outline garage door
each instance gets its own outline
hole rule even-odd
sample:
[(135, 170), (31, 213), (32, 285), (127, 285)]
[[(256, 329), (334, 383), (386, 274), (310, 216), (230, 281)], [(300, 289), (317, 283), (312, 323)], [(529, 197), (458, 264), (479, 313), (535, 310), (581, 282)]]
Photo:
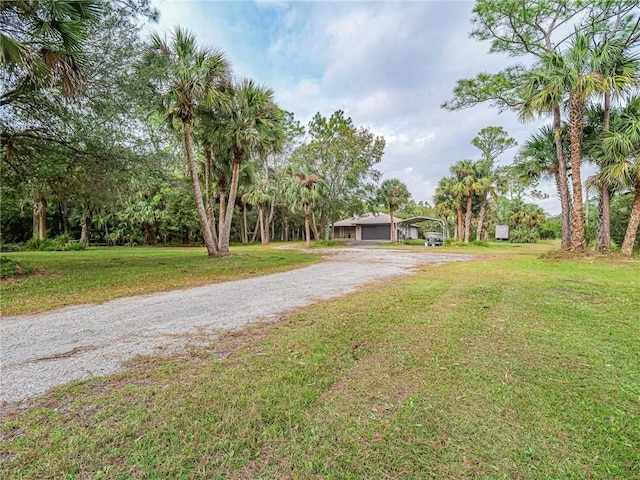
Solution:
[(377, 225), (373, 226), (361, 226), (361, 236), (362, 240), (390, 240), (390, 225)]

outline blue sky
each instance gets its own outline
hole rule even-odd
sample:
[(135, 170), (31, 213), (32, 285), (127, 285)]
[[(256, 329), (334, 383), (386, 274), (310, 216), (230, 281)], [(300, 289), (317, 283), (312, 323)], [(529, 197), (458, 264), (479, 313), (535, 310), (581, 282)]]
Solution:
[[(407, 184), (415, 199), (431, 202), (436, 185), (454, 162), (465, 158), (478, 159), (479, 151), (469, 143), (481, 129), (490, 125), (500, 125), (521, 144), (539, 125), (520, 123), (512, 112), (501, 113), (484, 105), (457, 112), (447, 112), (438, 106), (450, 97), (457, 79), (473, 77), (481, 71), (495, 72), (517, 60), (494, 54), (488, 55), (489, 43), (470, 40), (472, 1), (355, 2), (336, 1), (308, 2), (260, 1), (217, 1), (153, 0), (160, 13), (160, 22), (154, 28), (162, 32), (179, 25), (194, 32), (201, 43), (220, 49), (228, 55), (237, 78), (249, 77), (273, 89), (279, 106), (294, 113), (305, 126), (317, 111), (327, 117), (340, 108), (359, 126), (363, 126), (384, 137), (387, 143), (384, 158), (379, 166), (384, 178), (398, 178)], [(558, 213), (559, 207), (550, 185), (545, 185), (552, 198), (539, 203), (550, 213)], [(517, 152), (516, 147), (503, 155), (500, 164), (509, 164)]]

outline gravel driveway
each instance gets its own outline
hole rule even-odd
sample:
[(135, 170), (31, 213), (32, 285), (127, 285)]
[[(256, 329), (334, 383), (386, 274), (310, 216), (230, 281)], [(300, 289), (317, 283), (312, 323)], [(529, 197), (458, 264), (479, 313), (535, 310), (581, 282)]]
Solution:
[(345, 248), (320, 251), (327, 261), (296, 270), (259, 277), (155, 294), (123, 298), (98, 305), (81, 305), (41, 314), (0, 318), (0, 361), (1, 375), (0, 410), (7, 410), (29, 398), (39, 396), (51, 388), (71, 381), (115, 373), (123, 369), (123, 363), (138, 355), (163, 353), (184, 347), (192, 336), (214, 338), (216, 331), (223, 329), (239, 329), (250, 323), (273, 320), (292, 309), (306, 306), (317, 300), (338, 297), (354, 290), (360, 286), (380, 279), (411, 274), (421, 264), (439, 265), (450, 262), (471, 259), (471, 255), (426, 253), (414, 253), (375, 249)]

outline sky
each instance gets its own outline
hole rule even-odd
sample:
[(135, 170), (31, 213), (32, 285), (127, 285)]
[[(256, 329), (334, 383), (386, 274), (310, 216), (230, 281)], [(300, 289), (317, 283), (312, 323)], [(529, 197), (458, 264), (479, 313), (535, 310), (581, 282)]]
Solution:
[[(378, 167), (384, 179), (397, 178), (407, 185), (415, 201), (428, 201), (431, 205), (438, 180), (447, 175), (450, 165), (465, 158), (478, 159), (481, 152), (470, 143), (482, 128), (493, 125), (502, 127), (521, 145), (540, 125), (522, 124), (512, 112), (499, 112), (485, 104), (452, 113), (439, 107), (450, 97), (458, 79), (475, 77), (480, 72), (496, 72), (519, 60), (496, 54), (489, 54), (489, 42), (478, 42), (469, 38), (474, 1), (312, 1), (240, 0), (234, 1), (152, 0), (160, 12), (159, 23), (151, 28), (161, 32), (168, 32), (178, 25), (193, 32), (201, 44), (223, 50), (231, 62), (236, 78), (248, 77), (273, 89), (277, 105), (290, 112), (305, 126), (316, 112), (327, 117), (340, 108), (359, 127), (365, 127), (386, 140), (385, 154)], [(551, 195), (549, 199), (535, 201), (551, 214), (558, 214), (560, 209), (549, 183), (540, 187)], [(504, 153), (497, 164), (504, 165), (511, 163), (518, 147)]]

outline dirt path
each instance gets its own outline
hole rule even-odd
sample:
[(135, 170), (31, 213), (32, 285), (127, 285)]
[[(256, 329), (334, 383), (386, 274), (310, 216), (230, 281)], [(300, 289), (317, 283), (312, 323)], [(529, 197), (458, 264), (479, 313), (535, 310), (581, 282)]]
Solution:
[(380, 279), (411, 274), (417, 266), (425, 264), (435, 265), (470, 259), (470, 255), (415, 253), (376, 249), (344, 248), (321, 251), (328, 261), (303, 268), (266, 276), (168, 292), (124, 298), (97, 305), (80, 305), (42, 314), (7, 317), (0, 320), (0, 411), (10, 408), (29, 398), (41, 395), (51, 388), (75, 380), (110, 374), (122, 370), (123, 363), (138, 355), (168, 353), (197, 339), (210, 341), (220, 329), (238, 329), (250, 323), (273, 320), (292, 309), (306, 306), (318, 300), (338, 297), (354, 290), (360, 286)]

